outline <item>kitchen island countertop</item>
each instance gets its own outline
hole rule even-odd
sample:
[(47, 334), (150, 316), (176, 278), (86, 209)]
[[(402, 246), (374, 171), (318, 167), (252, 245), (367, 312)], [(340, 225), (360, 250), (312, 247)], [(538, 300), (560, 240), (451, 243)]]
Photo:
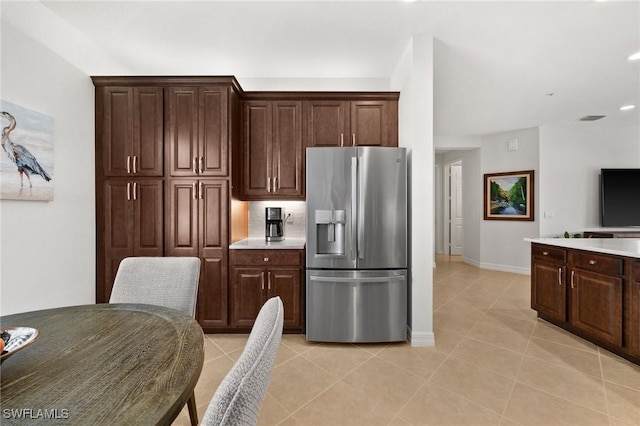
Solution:
[(629, 257), (640, 258), (640, 238), (524, 238), (528, 242), (573, 249), (590, 251)]
[(268, 242), (263, 238), (250, 238), (244, 239), (230, 245), (229, 249), (304, 249), (306, 241), (305, 238), (286, 238), (282, 241), (272, 242)]

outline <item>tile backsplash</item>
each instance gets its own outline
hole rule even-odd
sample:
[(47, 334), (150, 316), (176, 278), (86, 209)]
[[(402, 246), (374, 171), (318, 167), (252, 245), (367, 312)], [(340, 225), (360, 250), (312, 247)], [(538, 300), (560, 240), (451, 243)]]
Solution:
[(291, 213), (291, 217), (284, 223), (284, 238), (305, 238), (306, 208), (306, 203), (302, 201), (253, 201), (249, 203), (249, 238), (265, 238), (265, 207), (281, 207), (283, 211), (283, 218), (286, 218)]

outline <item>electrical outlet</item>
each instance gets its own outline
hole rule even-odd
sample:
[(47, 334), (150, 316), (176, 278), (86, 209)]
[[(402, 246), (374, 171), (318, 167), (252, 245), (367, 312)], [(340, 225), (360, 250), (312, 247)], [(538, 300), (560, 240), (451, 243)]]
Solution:
[(293, 212), (285, 212), (285, 223), (288, 224), (293, 225), (294, 223), (294, 216)]

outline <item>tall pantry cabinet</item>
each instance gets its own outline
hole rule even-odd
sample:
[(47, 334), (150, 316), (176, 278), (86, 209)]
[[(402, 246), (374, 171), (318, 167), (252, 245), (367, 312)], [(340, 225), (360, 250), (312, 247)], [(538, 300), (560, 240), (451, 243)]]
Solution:
[(202, 263), (196, 317), (205, 331), (229, 326), (228, 299), (228, 247), (230, 242), (231, 180), (230, 144), (240, 144), (241, 89), (234, 77), (92, 77), (96, 90), (96, 198), (97, 246), (97, 302), (108, 302), (116, 271), (121, 260), (129, 256), (198, 256)]

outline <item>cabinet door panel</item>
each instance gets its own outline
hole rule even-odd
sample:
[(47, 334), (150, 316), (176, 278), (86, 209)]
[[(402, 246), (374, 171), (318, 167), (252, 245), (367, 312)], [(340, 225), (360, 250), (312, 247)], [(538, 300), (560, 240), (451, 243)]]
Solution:
[(228, 155), (228, 131), (227, 127), (228, 111), (228, 98), (226, 88), (220, 87), (218, 88), (201, 88), (199, 94), (199, 133), (200, 137), (199, 146), (200, 157), (198, 167), (201, 176), (227, 176), (229, 172), (228, 167), (229, 160)]
[(347, 118), (349, 112), (346, 107), (347, 103), (343, 101), (305, 101), (305, 114), (307, 126), (306, 143), (306, 147), (340, 147), (342, 142), (350, 145), (351, 139), (347, 129), (345, 126), (348, 122)]
[(104, 228), (102, 235), (104, 242), (104, 261), (98, 262), (103, 266), (104, 270), (99, 269), (102, 275), (99, 279), (98, 292), (96, 298), (98, 303), (104, 303), (108, 302), (118, 266), (122, 259), (134, 255), (134, 225), (133, 208), (134, 204), (131, 198), (131, 184), (121, 180), (115, 181), (107, 180), (104, 185)]
[(301, 326), (301, 270), (298, 268), (270, 268), (268, 272), (268, 297), (280, 296), (284, 306), (284, 327), (297, 327)]
[(249, 101), (245, 103), (244, 116), (245, 123), (243, 165), (244, 177), (243, 182), (245, 195), (268, 195), (271, 188), (270, 176), (272, 175), (271, 165), (272, 115), (271, 103), (262, 101)]
[(133, 89), (124, 87), (106, 87), (104, 90), (103, 105), (102, 142), (102, 155), (104, 171), (104, 176), (126, 176), (130, 173), (133, 145), (132, 123), (133, 117)]
[(532, 265), (532, 288), (531, 307), (540, 313), (558, 321), (566, 321), (566, 270), (565, 266), (543, 262), (534, 262)]
[(273, 152), (274, 170), (273, 177), (275, 178), (273, 194), (283, 196), (299, 196), (303, 195), (302, 166), (303, 157), (302, 152), (302, 102), (292, 102), (278, 101), (273, 103)]
[(164, 138), (163, 131), (164, 124), (163, 119), (163, 89), (151, 87), (149, 88), (134, 88), (133, 141), (135, 160), (135, 164), (132, 164), (132, 171), (138, 176), (162, 176), (163, 172), (163, 142)]
[(198, 242), (198, 205), (196, 197), (197, 185), (197, 181), (188, 179), (184, 180), (180, 179), (171, 179), (169, 183), (167, 200), (168, 204), (166, 220), (166, 254), (169, 256), (190, 256), (199, 257)]
[(622, 279), (583, 270), (575, 270), (571, 282), (571, 324), (581, 330), (599, 340), (619, 346), (622, 342)]
[(228, 250), (228, 210), (229, 206), (228, 197), (228, 182), (225, 180), (200, 180), (198, 189), (199, 195), (199, 226), (202, 231), (201, 236), (201, 252), (203, 257), (220, 257), (222, 251)]
[(640, 280), (635, 280), (630, 283), (630, 290), (628, 293), (628, 298), (630, 302), (629, 329), (629, 349), (632, 354), (640, 357)]
[(108, 252), (113, 253), (118, 252), (129, 255), (133, 254), (133, 214), (132, 183), (124, 181), (105, 181), (105, 188), (104, 196), (105, 206), (105, 247)]
[[(397, 101), (352, 101), (351, 106), (350, 130), (352, 138), (355, 133), (355, 144), (361, 146), (398, 146), (398, 105)], [(353, 139), (348, 142), (352, 143)]]
[(204, 327), (223, 327), (229, 325), (228, 301), (227, 262), (226, 256), (217, 258), (203, 258), (202, 261), (200, 282), (198, 294), (197, 317), (200, 324)]
[(154, 180), (136, 180), (134, 190), (135, 190), (134, 213), (135, 231), (134, 238), (134, 252), (136, 256), (163, 256), (163, 234), (164, 224), (163, 219), (164, 215), (163, 194), (163, 181), (159, 179)]
[(165, 150), (169, 156), (169, 171), (172, 176), (194, 176), (197, 167), (198, 153), (198, 96), (197, 88), (187, 87), (181, 88), (168, 88), (168, 126), (167, 139), (165, 143)]
[[(351, 103), (351, 137), (355, 136), (355, 144), (361, 146), (388, 146), (387, 135), (387, 126), (385, 110), (386, 102), (382, 101), (355, 101)], [(353, 138), (349, 142), (353, 143)]]
[(233, 272), (232, 295), (233, 304), (232, 317), (232, 325), (239, 327), (251, 327), (253, 324), (264, 302), (266, 295), (266, 270), (263, 268), (234, 268)]

